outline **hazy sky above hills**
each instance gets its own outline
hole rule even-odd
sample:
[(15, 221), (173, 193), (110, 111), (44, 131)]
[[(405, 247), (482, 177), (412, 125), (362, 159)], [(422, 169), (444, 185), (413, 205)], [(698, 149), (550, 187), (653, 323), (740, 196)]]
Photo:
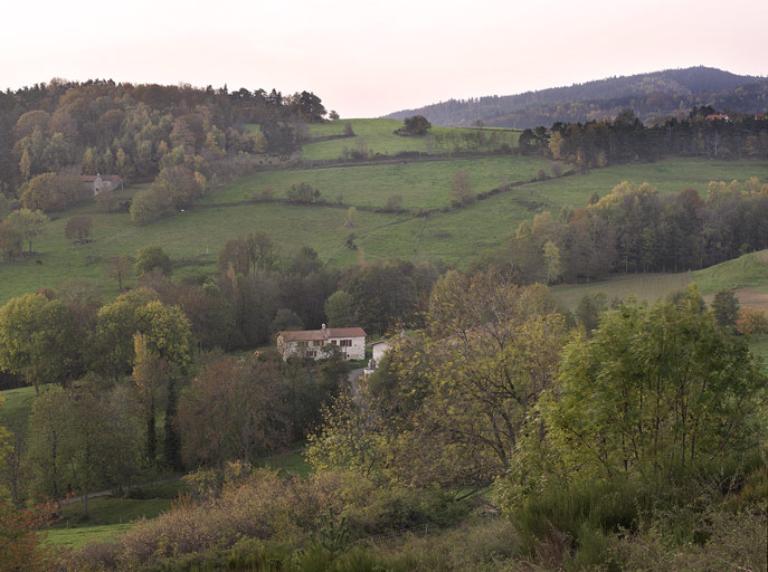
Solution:
[(0, 40), (0, 88), (14, 88), (58, 77), (80, 80), (97, 77), (124, 81), (170, 83), (276, 89), (286, 92), (307, 89), (317, 92), (329, 108), (337, 109), (344, 116), (371, 116), (448, 99), (493, 94), (509, 94), (614, 76), (702, 64), (750, 75), (768, 75), (768, 47), (765, 42), (768, 13), (767, 0), (732, 0), (725, 4), (708, 0), (567, 0), (518, 2), (514, 0), (285, 0), (213, 1), (185, 0), (135, 0), (125, 3), (84, 0), (13, 2), (3, 6), (4, 24)]

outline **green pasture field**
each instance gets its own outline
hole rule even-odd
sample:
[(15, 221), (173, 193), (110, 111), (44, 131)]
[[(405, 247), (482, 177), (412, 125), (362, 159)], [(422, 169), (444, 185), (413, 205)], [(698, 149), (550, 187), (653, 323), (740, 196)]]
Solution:
[(570, 310), (575, 309), (581, 299), (588, 295), (605, 294), (609, 301), (617, 299), (625, 300), (633, 297), (640, 302), (653, 303), (677, 291), (683, 290), (691, 283), (694, 273), (688, 272), (681, 273), (656, 273), (622, 274), (610, 279), (582, 284), (567, 284), (555, 286), (551, 288), (553, 294), (563, 307)]
[(32, 403), (35, 396), (35, 391), (33, 386), (29, 386), (8, 390), (0, 391), (0, 426), (4, 427), (17, 433), (25, 431)]
[[(175, 261), (174, 275), (179, 277), (210, 273), (215, 270), (218, 253), (227, 240), (255, 231), (267, 232), (285, 255), (290, 255), (304, 245), (314, 247), (325, 261), (341, 266), (351, 264), (356, 260), (354, 252), (344, 245), (349, 232), (365, 232), (399, 221), (401, 216), (362, 212), (357, 213), (355, 229), (345, 228), (346, 210), (328, 207), (307, 207), (278, 204), (259, 204), (198, 208), (143, 226), (131, 224), (128, 213), (105, 214), (86, 207), (66, 213), (50, 223), (43, 236), (32, 244), (36, 255), (21, 261), (0, 264), (0, 303), (12, 297), (44, 287), (57, 288), (73, 283), (93, 284), (109, 297), (117, 293), (117, 281), (108, 277), (109, 258), (118, 255), (135, 255), (139, 249), (149, 246), (161, 246)], [(93, 242), (78, 246), (64, 237), (64, 228), (70, 215), (88, 213), (93, 219)]]
[(131, 523), (125, 523), (121, 524), (99, 525), (86, 526), (71, 528), (51, 529), (41, 533), (46, 543), (54, 550), (58, 548), (78, 549), (88, 544), (99, 542), (109, 542), (116, 539), (119, 535), (130, 529), (132, 525)]
[[(310, 137), (321, 137), (343, 134), (346, 123), (352, 124), (355, 136), (304, 144), (302, 151), (302, 158), (308, 160), (330, 160), (342, 158), (345, 149), (352, 150), (367, 148), (370, 154), (393, 155), (404, 152), (415, 152), (435, 154), (467, 151), (466, 146), (461, 144), (461, 133), (483, 133), (487, 138), (496, 133), (495, 140), (497, 144), (505, 143), (511, 147), (515, 147), (519, 138), (519, 131), (510, 129), (462, 128), (454, 128), (434, 126), (427, 135), (420, 137), (406, 137), (394, 134), (394, 131), (403, 125), (402, 121), (387, 119), (342, 119), (337, 121), (315, 124), (310, 127)], [(496, 147), (490, 146), (475, 149), (479, 151), (493, 151)]]
[(411, 162), (389, 164), (260, 172), (240, 180), (221, 191), (208, 195), (204, 202), (215, 203), (248, 200), (267, 189), (271, 189), (275, 197), (284, 198), (291, 186), (301, 183), (308, 183), (320, 191), (323, 199), (329, 202), (342, 202), (348, 205), (368, 207), (384, 207), (391, 196), (398, 195), (402, 198), (402, 207), (408, 209), (445, 207), (451, 204), (453, 178), (457, 172), (464, 171), (468, 174), (471, 187), (474, 192), (484, 192), (511, 182), (528, 181), (535, 178), (540, 170), (551, 173), (551, 162), (537, 157), (504, 156)]
[[(322, 168), (264, 171), (245, 177), (210, 195), (186, 212), (142, 227), (131, 224), (128, 213), (100, 214), (93, 203), (54, 215), (43, 236), (33, 242), (34, 255), (19, 261), (0, 263), (0, 301), (44, 287), (59, 288), (74, 283), (92, 284), (107, 298), (117, 294), (117, 282), (108, 276), (110, 256), (130, 255), (147, 246), (162, 246), (174, 260), (174, 277), (198, 277), (215, 272), (218, 252), (228, 240), (257, 230), (270, 234), (284, 256), (290, 256), (305, 244), (317, 250), (323, 260), (336, 267), (389, 258), (441, 261), (464, 269), (479, 257), (500, 248), (521, 222), (542, 211), (584, 206), (594, 191), (603, 196), (622, 180), (651, 183), (664, 193), (694, 187), (706, 194), (707, 181), (741, 179), (756, 176), (768, 181), (768, 161), (709, 161), (697, 159), (672, 159), (653, 163), (614, 166), (581, 174), (525, 184), (462, 209), (416, 217), (418, 210), (448, 206), (451, 200), (451, 181), (457, 170), (467, 171), (474, 192), (487, 191), (504, 183), (532, 179), (540, 168), (551, 174), (551, 163), (539, 158), (500, 156)], [(317, 187), (331, 204), (340, 196), (346, 206), (326, 205), (295, 206), (279, 203), (247, 203), (253, 196), (269, 186), (279, 198), (293, 185), (304, 181)], [(93, 242), (77, 246), (63, 236), (67, 220), (77, 213), (94, 217)], [(346, 224), (347, 206), (382, 207), (392, 195), (400, 195), (408, 212), (395, 215), (358, 210), (352, 227)], [(367, 127), (383, 135), (392, 125), (390, 120), (360, 120), (360, 133)], [(333, 122), (312, 127), (315, 135), (340, 127)], [(350, 234), (355, 234), (356, 251), (345, 245)]]
[(610, 301), (615, 298), (622, 299), (633, 297), (639, 301), (652, 303), (695, 283), (707, 300), (720, 290), (734, 290), (742, 305), (747, 305), (768, 310), (768, 250), (748, 254), (705, 269), (691, 272), (622, 274), (606, 280), (583, 284), (566, 284), (553, 287), (552, 292), (561, 304), (568, 309), (574, 309), (583, 296), (604, 293)]
[(768, 161), (745, 160), (741, 161), (718, 161), (694, 158), (675, 158), (648, 163), (617, 165), (590, 171), (586, 174), (535, 183), (530, 187), (551, 201), (570, 206), (585, 206), (590, 196), (594, 193), (604, 196), (617, 184), (623, 181), (629, 181), (636, 184), (647, 182), (661, 192), (677, 192), (691, 188), (698, 190), (704, 199), (707, 195), (707, 184), (711, 181), (738, 179), (742, 181), (754, 176), (768, 182)]

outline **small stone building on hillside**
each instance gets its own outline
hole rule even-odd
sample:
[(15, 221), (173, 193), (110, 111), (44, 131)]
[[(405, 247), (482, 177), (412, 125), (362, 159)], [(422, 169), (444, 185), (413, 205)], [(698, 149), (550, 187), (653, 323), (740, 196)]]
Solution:
[(360, 360), (365, 359), (365, 344), (366, 334), (364, 330), (358, 327), (336, 328), (328, 328), (324, 324), (320, 330), (280, 331), (277, 336), (277, 348), (284, 360), (293, 357), (317, 360), (328, 357), (336, 347), (345, 360)]
[(90, 175), (81, 175), (80, 178), (84, 186), (96, 196), (103, 192), (110, 192), (123, 187), (123, 179), (118, 175), (102, 175), (98, 174), (94, 176)]

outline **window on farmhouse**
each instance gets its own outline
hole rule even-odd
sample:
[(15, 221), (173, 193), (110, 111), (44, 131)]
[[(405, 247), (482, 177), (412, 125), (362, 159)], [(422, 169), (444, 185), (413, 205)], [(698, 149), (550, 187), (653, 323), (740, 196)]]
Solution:
[(313, 345), (316, 346), (321, 346), (323, 342), (321, 341), (323, 340), (315, 340), (314, 342), (313, 340)]
[(352, 340), (340, 340), (340, 346), (343, 347), (351, 347), (352, 345)]
[(306, 357), (314, 358), (317, 354), (317, 352), (313, 350), (310, 350), (306, 352)]

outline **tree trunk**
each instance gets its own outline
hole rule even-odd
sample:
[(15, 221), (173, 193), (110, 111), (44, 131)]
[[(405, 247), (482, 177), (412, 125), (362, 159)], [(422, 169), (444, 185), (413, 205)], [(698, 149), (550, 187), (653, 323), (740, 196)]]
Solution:
[(147, 419), (147, 432), (146, 453), (149, 464), (154, 465), (156, 461), (156, 447), (157, 443), (156, 434), (156, 429), (155, 408), (154, 397), (151, 397)]

